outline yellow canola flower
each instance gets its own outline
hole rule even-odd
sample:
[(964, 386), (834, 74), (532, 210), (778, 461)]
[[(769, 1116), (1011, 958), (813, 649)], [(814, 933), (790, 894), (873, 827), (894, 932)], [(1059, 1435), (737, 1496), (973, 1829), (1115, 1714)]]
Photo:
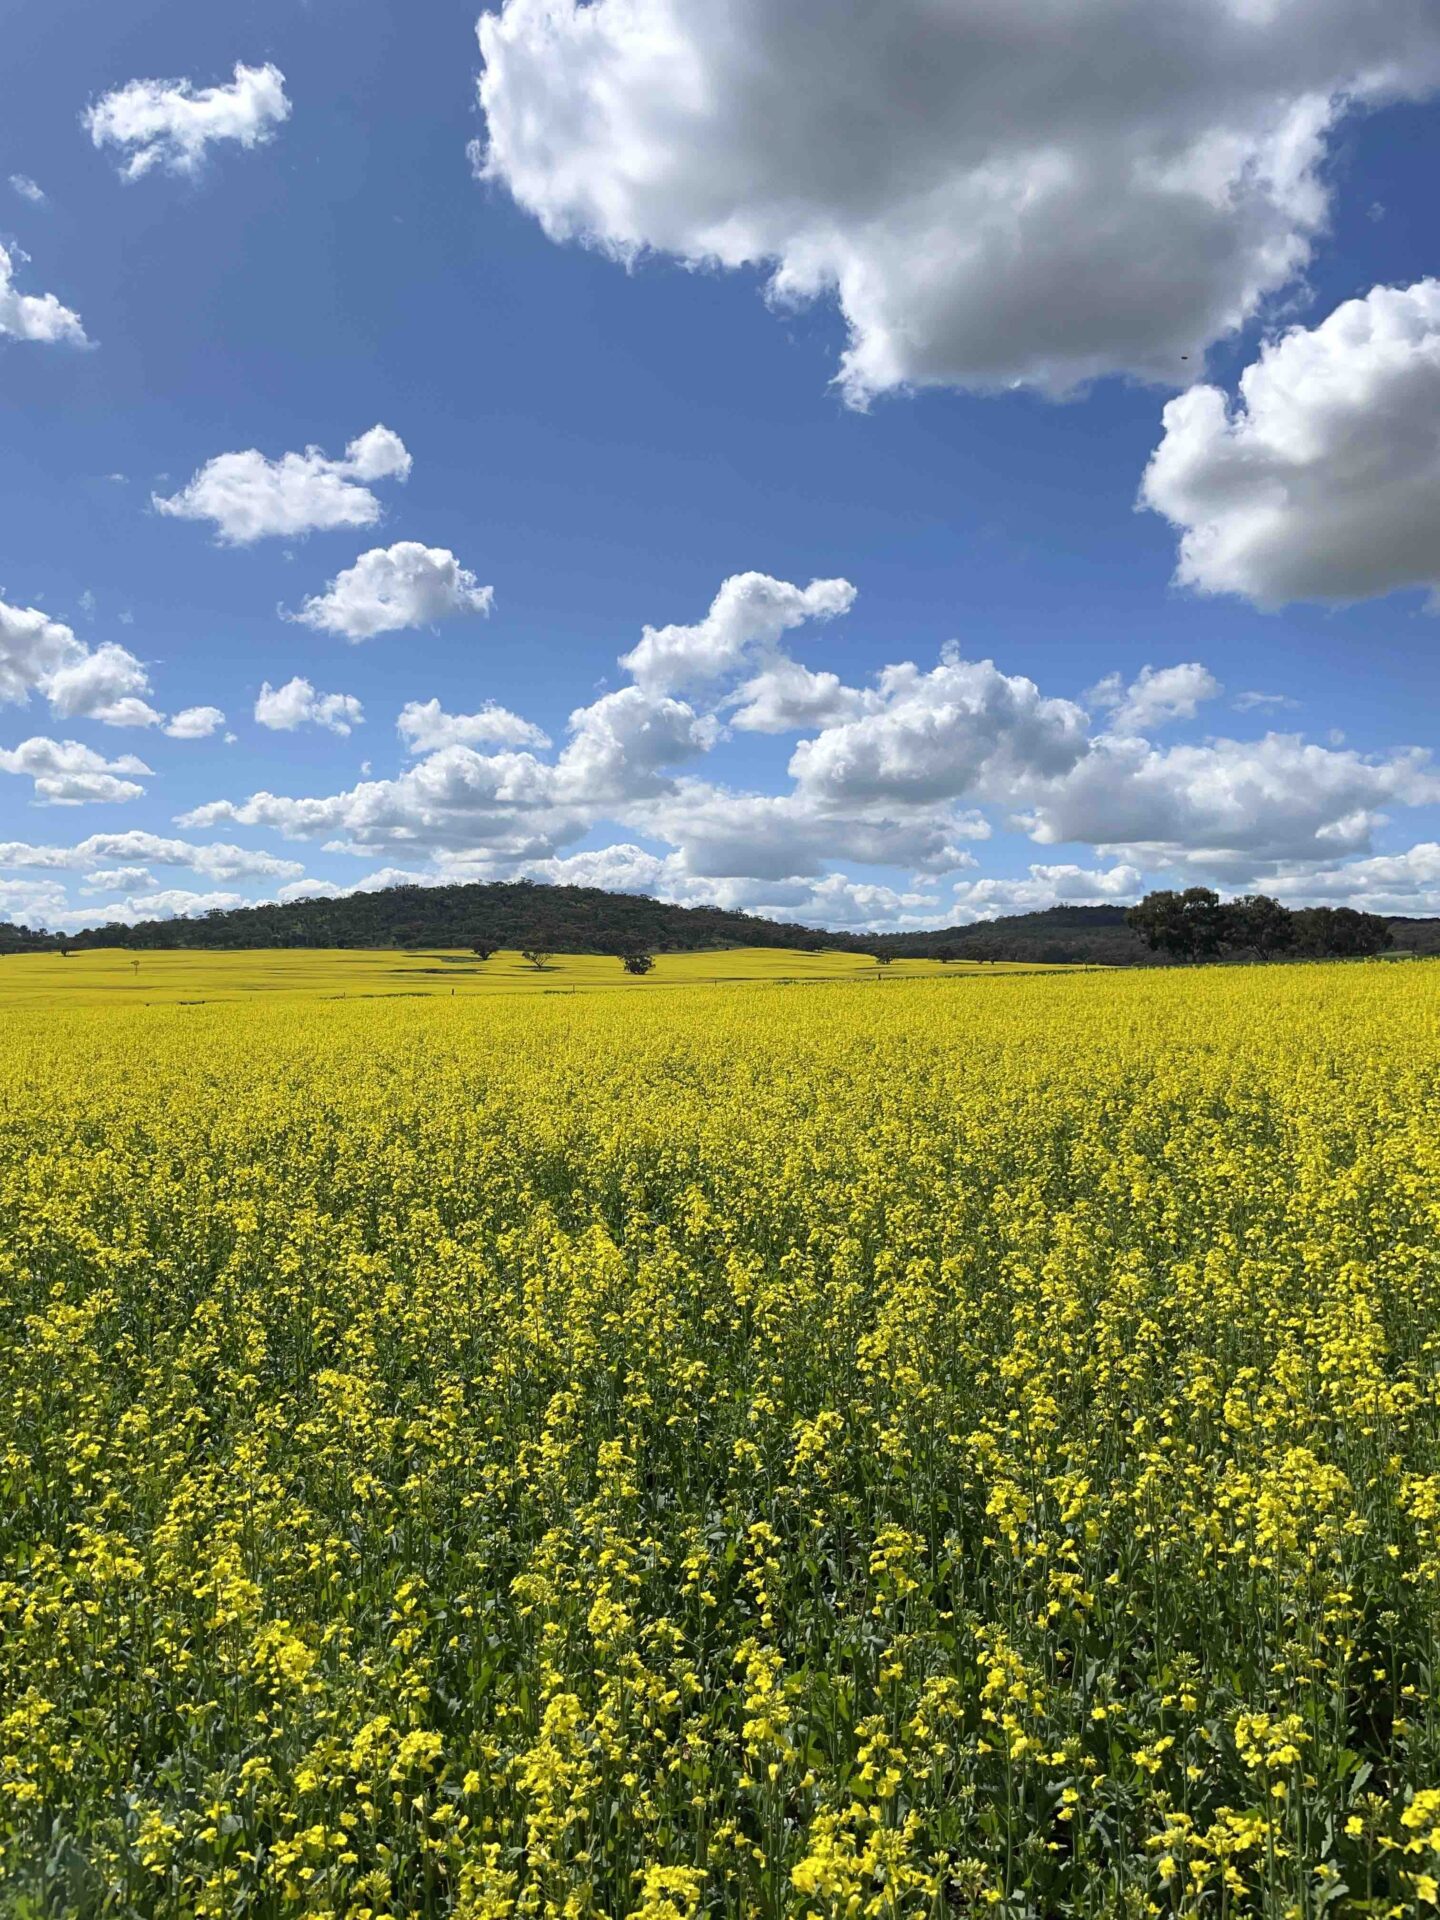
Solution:
[(1081, 974), (868, 966), (854, 956), (669, 956), (647, 981), (577, 958), (548, 976), (455, 955), (185, 955), (7, 959), (0, 983), (0, 1910), (360, 1920), (919, 1920), (948, 1913), (1400, 1916), (1440, 1905), (1440, 1718), (1433, 1633), (1440, 1537), (1440, 973), (1432, 962)]

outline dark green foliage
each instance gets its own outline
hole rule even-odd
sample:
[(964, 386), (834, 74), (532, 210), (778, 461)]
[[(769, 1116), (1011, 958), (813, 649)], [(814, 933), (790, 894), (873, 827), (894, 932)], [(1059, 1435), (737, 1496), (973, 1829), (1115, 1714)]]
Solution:
[(1196, 961), (1217, 957), (1225, 941), (1226, 921), (1219, 897), (1213, 890), (1196, 886), (1181, 891), (1163, 890), (1153, 891), (1127, 913), (1127, 922), (1151, 948), (1173, 959)]
[(1212, 890), (1195, 887), (1182, 892), (1154, 891), (1127, 913), (1127, 921), (1149, 946), (1173, 959), (1195, 961), (1227, 956), (1273, 959), (1292, 951), (1305, 958), (1353, 958), (1374, 956), (1394, 944), (1386, 919), (1349, 908), (1308, 908), (1292, 912), (1266, 895), (1245, 895), (1223, 906)]
[(1308, 957), (1369, 957), (1389, 947), (1395, 942), (1389, 923), (1382, 917), (1345, 907), (1333, 908), (1314, 907), (1300, 910), (1294, 916), (1297, 951)]
[(1296, 940), (1295, 915), (1272, 898), (1261, 894), (1239, 896), (1222, 909), (1224, 945), (1234, 950), (1249, 953), (1262, 961), (1276, 958), (1294, 946)]

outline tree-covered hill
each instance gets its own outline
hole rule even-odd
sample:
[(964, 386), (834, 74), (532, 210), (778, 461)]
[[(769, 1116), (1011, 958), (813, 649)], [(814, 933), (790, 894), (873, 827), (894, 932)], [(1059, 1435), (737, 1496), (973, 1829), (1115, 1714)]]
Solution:
[[(1165, 964), (1127, 923), (1124, 908), (1108, 905), (1067, 906), (950, 928), (882, 935), (827, 931), (714, 907), (686, 907), (599, 889), (514, 881), (429, 887), (401, 886), (329, 900), (309, 900), (211, 912), (201, 917), (102, 926), (63, 936), (0, 923), (0, 953), (100, 946), (137, 948), (390, 948), (447, 947), (534, 948), (554, 952), (640, 951), (670, 952), (753, 946), (809, 950), (840, 948), (903, 955), (936, 955), (975, 960), (1122, 965)], [(1395, 952), (1440, 952), (1440, 920), (1397, 919), (1390, 921)]]
[(581, 887), (545, 885), (523, 881), (434, 886), (399, 886), (333, 899), (316, 899), (211, 912), (199, 917), (103, 926), (60, 938), (8, 927), (0, 929), (0, 944), (11, 947), (120, 945), (136, 948), (347, 948), (486, 947), (580, 952), (638, 948), (659, 952), (760, 945), (804, 949), (836, 945), (835, 935), (713, 907), (682, 908), (642, 896)]

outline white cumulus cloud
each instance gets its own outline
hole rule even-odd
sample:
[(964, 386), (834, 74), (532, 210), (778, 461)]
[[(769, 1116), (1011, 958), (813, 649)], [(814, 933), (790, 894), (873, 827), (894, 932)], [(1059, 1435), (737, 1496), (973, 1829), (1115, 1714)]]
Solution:
[(12, 606), (0, 600), (0, 704), (26, 705), (35, 691), (47, 699), (58, 718), (89, 718), (114, 726), (148, 726), (157, 724), (162, 716), (141, 697), (150, 691), (147, 669), (130, 651), (112, 642), (93, 649), (67, 626), (37, 609)]
[(493, 601), (493, 587), (479, 585), (474, 574), (460, 565), (452, 551), (403, 540), (387, 548), (371, 549), (331, 581), (323, 594), (308, 597), (293, 619), (357, 643), (381, 633), (431, 625), (452, 617), (489, 614)]
[(314, 446), (270, 460), (255, 448), (218, 455), (206, 463), (183, 489), (170, 497), (152, 496), (152, 506), (164, 515), (213, 522), (222, 543), (241, 546), (271, 536), (299, 537), (314, 531), (371, 526), (382, 517), (382, 505), (366, 483), (386, 478), (407, 479), (413, 462), (399, 435), (378, 424), (348, 444), (343, 459), (331, 460)]
[(1109, 675), (1090, 690), (1086, 697), (1092, 706), (1111, 709), (1108, 726), (1115, 733), (1145, 735), (1173, 721), (1193, 718), (1202, 703), (1216, 698), (1224, 691), (1219, 681), (1200, 663), (1192, 662), (1159, 669), (1146, 665), (1127, 687), (1118, 673)]
[(197, 705), (182, 710), (172, 715), (163, 729), (168, 736), (179, 739), (201, 739), (209, 737), (225, 724), (225, 716), (223, 711), (211, 705)]
[(1026, 878), (989, 877), (957, 883), (954, 889), (955, 914), (962, 921), (982, 921), (1019, 913), (1039, 912), (1060, 905), (1133, 902), (1143, 890), (1143, 876), (1137, 867), (1122, 864), (1106, 869), (1086, 869), (1071, 863), (1030, 865)]
[(150, 690), (148, 674), (142, 663), (125, 648), (109, 641), (51, 672), (43, 688), (53, 713), (60, 718), (88, 717), (113, 726), (154, 726), (163, 717), (141, 697)]
[(254, 717), (259, 724), (272, 730), (291, 731), (310, 725), (347, 737), (354, 726), (363, 724), (363, 704), (353, 695), (337, 693), (318, 693), (308, 679), (297, 676), (279, 688), (273, 688), (267, 680), (255, 702)]
[(134, 181), (158, 166), (178, 175), (198, 172), (212, 144), (231, 141), (248, 150), (269, 140), (291, 112), (282, 74), (272, 63), (254, 67), (236, 63), (232, 83), (197, 89), (190, 80), (137, 79), (102, 96), (87, 109), (82, 119), (97, 148), (117, 148), (122, 176)]
[(153, 876), (146, 867), (117, 866), (97, 868), (85, 874), (82, 893), (114, 893), (118, 891), (135, 891), (154, 888), (155, 884)]
[(12, 749), (0, 749), (0, 771), (31, 778), (37, 803), (52, 805), (74, 805), (88, 803), (117, 803), (137, 798), (145, 791), (133, 776), (149, 776), (153, 771), (137, 757), (128, 754), (111, 760), (76, 741), (58, 741), (42, 736), (33, 736)]
[(1377, 855), (1319, 869), (1281, 870), (1266, 879), (1267, 890), (1286, 903), (1340, 905), (1392, 915), (1428, 916), (1440, 913), (1440, 842), (1417, 843), (1399, 854)]
[(417, 755), (455, 744), (547, 748), (551, 743), (549, 737), (538, 727), (494, 702), (487, 702), (474, 714), (452, 714), (445, 712), (437, 698), (426, 702), (408, 701), (397, 718), (397, 729), (409, 752)]
[(676, 692), (722, 678), (755, 656), (771, 651), (784, 633), (811, 620), (826, 620), (851, 609), (856, 589), (843, 579), (812, 580), (805, 589), (757, 572), (734, 575), (724, 581), (704, 619), (695, 624), (645, 628), (640, 643), (619, 661), (640, 686), (652, 692)]
[(1065, 776), (1048, 783), (1030, 783), (1033, 804), (1023, 823), (1042, 844), (1081, 842), (1119, 854), (1145, 867), (1184, 865), (1239, 884), (1263, 874), (1265, 862), (1283, 861), (1331, 864), (1341, 853), (1366, 853), (1389, 805), (1419, 806), (1440, 801), (1440, 774), (1422, 749), (1407, 749), (1376, 757), (1317, 745), (1295, 735), (1270, 733), (1255, 741), (1223, 740), (1157, 749), (1141, 737), (1101, 736)]
[(51, 292), (38, 295), (22, 294), (14, 286), (14, 266), (11, 254), (0, 244), (0, 335), (31, 342), (84, 346), (89, 344), (79, 315), (64, 305)]
[(1141, 499), (1181, 530), (1177, 580), (1202, 592), (1239, 594), (1266, 608), (1297, 600), (1348, 602), (1418, 586), (1440, 594), (1440, 280), (1427, 279), (1407, 288), (1377, 287), (1363, 298), (1346, 301), (1315, 328), (1295, 327), (1267, 345), (1241, 376), (1234, 406), (1219, 388), (1201, 384), (1167, 404), (1163, 434), (1143, 478)]
[(727, 715), (729, 725), (743, 731), (778, 733), (818, 729), (857, 717), (873, 708), (877, 696), (844, 685), (834, 672), (813, 670), (790, 658), (778, 659), (742, 684), (732, 697), (733, 709)]
[(479, 17), (486, 139), (473, 149), (478, 172), (506, 188), (555, 240), (581, 240), (627, 260), (654, 249), (692, 263), (761, 270), (772, 305), (833, 297), (849, 328), (839, 379), (852, 404), (896, 388), (943, 384), (998, 391), (1022, 382), (1059, 395), (1108, 372), (1178, 384), (1181, 360), (1234, 330), (1302, 272), (1329, 210), (1324, 162), (1335, 126), (1350, 109), (1429, 94), (1440, 80), (1440, 18), (1430, 0), (1193, 0), (1168, 6), (1152, 0), (828, 0), (826, 5), (741, 0), (509, 0)]
[(898, 800), (926, 803), (1007, 789), (1022, 779), (1066, 773), (1087, 750), (1087, 716), (1070, 701), (1045, 697), (1029, 678), (1005, 675), (991, 661), (971, 662), (947, 647), (939, 666), (927, 673), (908, 661), (882, 670), (871, 712), (827, 728), (796, 747), (789, 766), (800, 790), (828, 802)]

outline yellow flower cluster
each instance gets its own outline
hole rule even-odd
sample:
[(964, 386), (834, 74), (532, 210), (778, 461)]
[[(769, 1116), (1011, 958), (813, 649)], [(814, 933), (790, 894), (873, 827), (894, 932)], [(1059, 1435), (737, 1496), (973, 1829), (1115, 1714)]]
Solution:
[(628, 994), (26, 1007), (0, 1033), (0, 1911), (7, 1914), (455, 1920), (900, 1920), (900, 1916), (1408, 1916), (1440, 1901), (1440, 978), (1431, 963), (690, 988)]

